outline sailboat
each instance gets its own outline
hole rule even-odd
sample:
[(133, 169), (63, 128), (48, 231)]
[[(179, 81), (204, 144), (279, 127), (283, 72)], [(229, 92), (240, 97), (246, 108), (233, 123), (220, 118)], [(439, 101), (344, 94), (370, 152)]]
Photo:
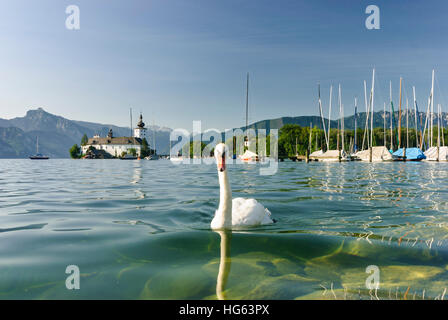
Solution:
[[(442, 105), (438, 104), (437, 121), (438, 125), (438, 129), (437, 146), (432, 146), (432, 138), (430, 147), (424, 152), (426, 157), (425, 161), (448, 161), (448, 147), (444, 146), (444, 141), (443, 142), (443, 146), (441, 146), (441, 135), (440, 128), (442, 125), (442, 139), (444, 140), (443, 125), (443, 121), (441, 118), (441, 106)], [(432, 88), (430, 97), (431, 99), (431, 107), (433, 110), (433, 90)], [(432, 82), (432, 87), (434, 84), (434, 69), (433, 71)], [(430, 116), (431, 122), (433, 121), (433, 115)], [(431, 136), (432, 134), (432, 122), (431, 124)]]
[[(322, 106), (320, 95), (320, 83), (318, 86), (318, 102), (320, 115), (321, 117), (324, 134), (325, 141), (327, 148), (328, 151), (329, 147), (329, 137), (331, 122), (331, 117), (332, 97), (332, 86), (330, 86), (329, 110), (328, 125), (328, 135), (325, 126), (325, 122), (324, 122)], [(322, 161), (322, 159), (318, 159), (324, 154), (323, 147), (322, 145), (320, 149), (315, 151), (309, 154), (309, 160)]]
[(155, 126), (155, 122), (153, 119), (153, 154), (151, 154), (143, 159), (148, 160), (159, 160), (159, 155), (156, 154), (156, 142), (155, 137), (156, 133)]
[[(249, 150), (249, 147), (250, 143), (247, 135), (244, 138), (244, 148), (245, 152), (241, 155), (239, 157), (240, 160), (247, 163), (255, 162), (259, 161), (259, 159), (258, 155), (254, 152)], [(245, 130), (245, 134), (247, 134), (248, 125), (248, 102), (249, 82), (249, 73), (247, 73), (246, 92), (246, 115)]]
[(39, 153), (39, 146), (38, 137), (36, 137), (36, 154), (33, 156), (28, 157), (32, 160), (47, 160), (50, 158), (47, 156), (45, 156)]
[[(431, 147), (427, 150), (425, 151), (426, 161), (448, 161), (448, 147), (443, 145), (442, 147), (441, 145), (440, 132), (440, 128), (442, 124), (441, 117), (441, 106), (442, 105), (438, 104), (438, 120), (437, 118), (438, 126), (438, 130), (437, 147)], [(442, 138), (443, 136), (443, 125), (442, 127)]]
[[(364, 134), (363, 139), (362, 148), (363, 150), (357, 152), (354, 156), (354, 159), (369, 162), (377, 162), (390, 161), (392, 160), (392, 156), (385, 146), (373, 146), (373, 128), (374, 106), (374, 100), (375, 78), (375, 69), (373, 69), (372, 74), (372, 85), (369, 100), (367, 100), (367, 88), (366, 81), (364, 81), (364, 93), (366, 112), (366, 121)], [(364, 143), (367, 139), (367, 149), (364, 149)], [(385, 127), (385, 110), (384, 112), (384, 129)], [(369, 136), (369, 119), (370, 121), (370, 138)]]
[[(401, 110), (402, 94), (402, 78), (400, 78), (400, 83), (399, 106), (399, 110), (398, 133), (398, 149), (392, 154), (394, 161), (420, 161), (426, 158), (425, 154), (424, 154), (420, 148), (416, 147), (409, 147), (409, 140), (407, 137), (406, 147), (402, 148), (401, 145), (401, 122), (402, 114)], [(408, 119), (408, 106), (406, 109), (407, 117)], [(408, 121), (406, 121), (407, 132), (408, 130)], [(433, 95), (433, 87), (430, 94)]]
[[(339, 113), (340, 119), (338, 119), (337, 144), (337, 150), (329, 150), (329, 142), (330, 132), (327, 133), (323, 117), (322, 106), (320, 95), (320, 84), (318, 87), (318, 101), (321, 118), (322, 118), (323, 128), (325, 136), (327, 148), (327, 151), (321, 153), (316, 155), (311, 158), (312, 154), (309, 159), (311, 159), (323, 162), (335, 162), (348, 161), (349, 159), (344, 149), (344, 127), (343, 108), (341, 94), (341, 87), (339, 84)], [(339, 148), (339, 134), (341, 134), (342, 148)], [(330, 109), (331, 111), (331, 106), (332, 86), (330, 89)]]

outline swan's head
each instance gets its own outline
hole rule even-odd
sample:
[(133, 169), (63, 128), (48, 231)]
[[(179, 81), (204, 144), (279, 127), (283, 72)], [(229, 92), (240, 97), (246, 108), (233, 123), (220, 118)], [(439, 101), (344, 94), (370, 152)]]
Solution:
[(222, 172), (226, 170), (225, 160), (227, 151), (228, 150), (227, 146), (223, 143), (219, 143), (215, 148), (214, 150), (214, 154), (216, 161), (218, 169), (218, 171)]

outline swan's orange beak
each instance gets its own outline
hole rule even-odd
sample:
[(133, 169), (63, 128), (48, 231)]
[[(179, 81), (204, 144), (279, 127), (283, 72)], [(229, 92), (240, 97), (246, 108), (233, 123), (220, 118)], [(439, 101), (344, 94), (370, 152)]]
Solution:
[(226, 169), (225, 160), (225, 154), (224, 154), (220, 157), (219, 157), (217, 161), (218, 161), (217, 166), (218, 166), (218, 170), (221, 172), (222, 172)]

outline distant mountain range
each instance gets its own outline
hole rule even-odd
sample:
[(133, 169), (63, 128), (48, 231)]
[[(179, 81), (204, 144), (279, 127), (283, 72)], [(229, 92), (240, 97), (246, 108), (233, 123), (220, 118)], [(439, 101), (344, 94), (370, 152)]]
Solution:
[[(85, 134), (89, 137), (98, 134), (105, 137), (111, 128), (115, 136), (130, 136), (130, 128), (80, 121), (73, 121), (47, 112), (41, 108), (33, 110), (29, 110), (25, 116), (8, 120), (0, 118), (0, 158), (24, 158), (36, 153), (36, 137), (39, 137), (39, 152), (54, 158), (69, 158), (69, 149), (72, 145), (76, 144), (80, 145), (81, 138)], [(156, 133), (156, 147), (161, 154), (169, 152), (169, 136), (171, 129), (154, 126), (149, 126), (148, 134), (151, 137), (149, 142), (152, 146), (152, 133), (154, 128)]]
[[(68, 150), (75, 143), (79, 145), (81, 138), (85, 133), (89, 138), (96, 134), (106, 136), (110, 128), (114, 131), (114, 136), (130, 136), (130, 128), (82, 121), (70, 120), (47, 112), (41, 108), (29, 110), (25, 116), (8, 120), (0, 118), (0, 158), (24, 158), (36, 153), (36, 137), (39, 137), (39, 152), (54, 158), (69, 158)], [(285, 117), (260, 121), (254, 123), (248, 126), (254, 129), (266, 129), (268, 134), (270, 129), (278, 129), (287, 124), (296, 124), (302, 126), (316, 126), (322, 129), (322, 119), (318, 116), (298, 116), (296, 117)], [(159, 154), (169, 154), (169, 136), (172, 129), (158, 126), (149, 126), (148, 133), (150, 137), (148, 142), (152, 146), (152, 134), (154, 129), (156, 134), (156, 148)], [(375, 112), (373, 127), (383, 127), (383, 112)], [(344, 125), (347, 130), (354, 129), (355, 117), (353, 115), (344, 118)], [(365, 128), (366, 112), (358, 113), (357, 124), (358, 128)], [(410, 111), (409, 116), (409, 127), (414, 128), (414, 116)], [(386, 111), (386, 126), (390, 129), (390, 113)], [(402, 113), (402, 126), (406, 126), (406, 114)], [(443, 125), (447, 126), (447, 114), (443, 112)], [(331, 128), (337, 128), (337, 120), (331, 120)], [(398, 120), (398, 111), (395, 115), (395, 127)], [(328, 127), (328, 120), (325, 118), (325, 126)], [(437, 123), (436, 116), (433, 123)], [(423, 122), (425, 117), (422, 112)]]

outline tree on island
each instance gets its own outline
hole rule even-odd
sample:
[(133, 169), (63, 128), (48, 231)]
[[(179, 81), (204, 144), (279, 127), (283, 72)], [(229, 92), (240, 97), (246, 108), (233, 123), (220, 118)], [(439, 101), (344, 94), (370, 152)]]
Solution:
[(81, 156), (81, 148), (76, 144), (74, 144), (70, 149), (69, 151), (71, 158), (75, 159), (79, 159)]
[(135, 157), (137, 154), (137, 150), (135, 148), (131, 148), (127, 150), (127, 154), (130, 154)]
[(143, 158), (149, 156), (151, 154), (151, 150), (147, 141), (146, 138), (143, 138), (142, 142), (141, 153), (141, 157)]
[(86, 134), (84, 134), (81, 140), (81, 146), (83, 146), (87, 145), (88, 141), (88, 138)]

